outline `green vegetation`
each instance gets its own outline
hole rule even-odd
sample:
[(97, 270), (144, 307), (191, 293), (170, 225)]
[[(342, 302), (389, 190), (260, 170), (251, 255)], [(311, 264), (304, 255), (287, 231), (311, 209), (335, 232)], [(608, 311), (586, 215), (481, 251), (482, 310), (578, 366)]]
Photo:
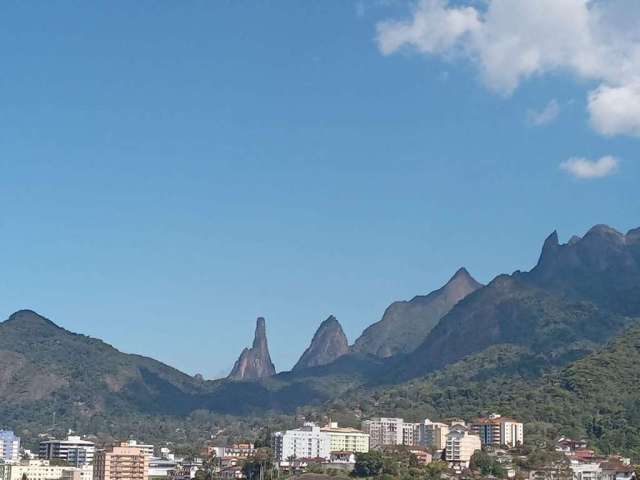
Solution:
[(373, 451), (357, 454), (354, 469), (351, 476), (363, 478), (396, 479), (412, 480), (417, 479), (436, 480), (440, 479), (442, 474), (447, 468), (447, 463), (437, 460), (425, 465), (418, 464), (417, 457), (402, 447), (395, 448), (383, 451)]
[[(353, 411), (360, 417), (374, 416), (401, 416), (409, 420), (433, 419), (460, 416), (468, 419), (495, 412), (521, 419), (525, 422), (526, 443), (542, 444), (561, 434), (589, 438), (596, 449), (603, 453), (623, 452), (630, 455), (636, 460), (640, 459), (640, 399), (637, 394), (640, 383), (640, 327), (634, 326), (614, 339), (602, 349), (563, 367), (550, 366), (548, 362), (525, 348), (508, 345), (496, 346), (424, 378), (399, 385), (357, 390), (330, 404), (324, 413), (332, 417), (339, 412), (344, 416)], [(315, 410), (307, 407), (306, 412), (312, 416)], [(352, 422), (358, 419), (352, 413)]]
[(484, 451), (477, 451), (471, 456), (470, 469), (479, 471), (484, 476), (494, 476), (500, 478), (506, 477), (506, 472), (503, 466), (494, 458), (490, 456)]

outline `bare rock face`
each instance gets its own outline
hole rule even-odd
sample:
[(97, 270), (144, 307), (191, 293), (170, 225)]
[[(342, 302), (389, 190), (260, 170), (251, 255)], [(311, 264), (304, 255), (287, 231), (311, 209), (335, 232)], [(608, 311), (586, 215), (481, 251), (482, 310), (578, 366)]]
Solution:
[(471, 293), (482, 287), (468, 272), (465, 268), (460, 268), (454, 275), (443, 287), (424, 296), (417, 296), (409, 301), (400, 301), (392, 303), (386, 310), (381, 320), (365, 329), (361, 336), (357, 339), (353, 347), (354, 351), (373, 355), (384, 358), (401, 353), (409, 353), (419, 346), (442, 317), (446, 314), (461, 300)]
[(640, 315), (640, 229), (630, 230), (626, 235), (606, 225), (595, 225), (582, 237), (574, 236), (567, 244), (559, 244), (557, 233), (553, 232), (545, 242), (537, 265), (532, 271), (522, 275), (527, 281), (547, 290), (564, 295), (575, 300), (587, 300), (616, 313), (632, 316)]
[(265, 319), (261, 317), (257, 318), (255, 334), (253, 344), (250, 349), (245, 348), (236, 362), (231, 372), (227, 378), (233, 380), (254, 380), (275, 375), (276, 371), (269, 354), (266, 334)]
[(329, 364), (341, 356), (349, 352), (348, 340), (339, 322), (333, 315), (324, 320), (321, 324), (314, 335), (310, 345), (305, 351), (292, 370), (295, 370)]

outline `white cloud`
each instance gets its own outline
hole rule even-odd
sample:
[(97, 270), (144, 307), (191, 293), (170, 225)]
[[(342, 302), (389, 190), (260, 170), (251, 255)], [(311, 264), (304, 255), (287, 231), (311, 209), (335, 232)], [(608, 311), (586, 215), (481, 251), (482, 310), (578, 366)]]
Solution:
[(404, 46), (411, 46), (424, 53), (438, 53), (451, 48), (463, 36), (481, 27), (477, 11), (473, 7), (455, 8), (447, 8), (443, 0), (423, 0), (411, 21), (390, 21), (380, 22), (377, 26), (379, 45), (381, 52), (386, 55), (390, 54)]
[[(634, 86), (640, 84), (640, 2), (636, 0), (486, 0), (479, 2), (472, 0), (460, 0), (454, 7), (446, 0), (421, 0), (415, 6), (410, 18), (405, 20), (388, 20), (377, 24), (377, 39), (380, 50), (385, 56), (409, 47), (423, 54), (466, 59), (476, 66), (484, 83), (492, 90), (508, 96), (526, 79), (554, 72), (568, 72), (581, 79), (599, 82), (599, 87), (591, 92), (589, 109), (594, 127), (602, 133), (640, 135), (640, 112), (617, 109), (616, 102), (621, 94), (640, 96)], [(603, 127), (596, 115), (601, 111), (608, 119)], [(606, 125), (616, 125), (610, 130)]]
[(565, 161), (560, 164), (560, 168), (577, 178), (584, 179), (591, 179), (604, 177), (615, 173), (619, 165), (619, 160), (612, 156), (604, 156), (596, 160), (592, 160), (585, 158), (575, 157)]
[(634, 84), (612, 87), (603, 85), (590, 93), (588, 101), (588, 108), (590, 113), (592, 126), (597, 131), (605, 135), (614, 135), (628, 133), (640, 136), (640, 82)]
[(552, 99), (542, 110), (538, 111), (534, 110), (528, 110), (527, 115), (528, 122), (532, 125), (537, 126), (541, 126), (546, 125), (552, 122), (557, 118), (560, 113), (560, 106), (556, 99)]

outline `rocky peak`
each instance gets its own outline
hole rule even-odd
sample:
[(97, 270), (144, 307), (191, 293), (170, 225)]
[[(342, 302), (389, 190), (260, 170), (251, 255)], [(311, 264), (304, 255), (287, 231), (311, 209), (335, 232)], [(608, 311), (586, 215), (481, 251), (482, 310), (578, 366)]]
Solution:
[(231, 372), (227, 378), (233, 380), (256, 380), (265, 377), (275, 375), (276, 371), (269, 354), (266, 332), (265, 318), (259, 317), (256, 322), (256, 328), (252, 348), (245, 348), (236, 362)]
[(36, 329), (39, 333), (50, 332), (52, 333), (60, 331), (64, 331), (63, 329), (50, 320), (31, 310), (25, 309), (14, 312), (4, 323), (4, 325), (17, 329)]
[(474, 279), (464, 267), (460, 267), (442, 289), (442, 293), (453, 302), (456, 303), (471, 292), (483, 286)]
[(386, 310), (381, 320), (368, 327), (356, 341), (352, 348), (355, 352), (366, 353), (381, 357), (387, 357), (401, 353), (410, 353), (421, 343), (444, 315), (457, 303), (471, 293), (482, 287), (468, 272), (465, 268), (459, 268), (443, 287), (428, 294), (417, 296), (409, 301), (400, 301), (392, 303)]
[(348, 342), (347, 338), (338, 320), (332, 315), (321, 323), (314, 335), (310, 345), (304, 352), (296, 364), (293, 369), (294, 370), (329, 364), (349, 351)]

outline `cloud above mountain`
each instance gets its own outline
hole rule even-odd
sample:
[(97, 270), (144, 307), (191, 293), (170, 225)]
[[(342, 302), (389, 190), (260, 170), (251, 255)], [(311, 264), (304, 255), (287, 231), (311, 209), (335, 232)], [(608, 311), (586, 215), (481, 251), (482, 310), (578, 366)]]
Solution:
[(477, 69), (485, 85), (492, 90), (506, 96), (510, 96), (520, 84), (530, 78), (556, 72), (567, 72), (579, 79), (596, 82), (596, 86), (587, 95), (587, 106), (593, 128), (603, 135), (626, 134), (640, 136), (640, 31), (637, 27), (640, 22), (640, 2), (633, 0), (486, 0), (481, 3), (468, 0), (453, 4), (445, 0), (422, 0), (415, 4), (410, 18), (386, 20), (377, 24), (377, 40), (380, 51), (386, 56), (408, 48), (423, 54), (440, 56), (450, 60), (470, 61)]

